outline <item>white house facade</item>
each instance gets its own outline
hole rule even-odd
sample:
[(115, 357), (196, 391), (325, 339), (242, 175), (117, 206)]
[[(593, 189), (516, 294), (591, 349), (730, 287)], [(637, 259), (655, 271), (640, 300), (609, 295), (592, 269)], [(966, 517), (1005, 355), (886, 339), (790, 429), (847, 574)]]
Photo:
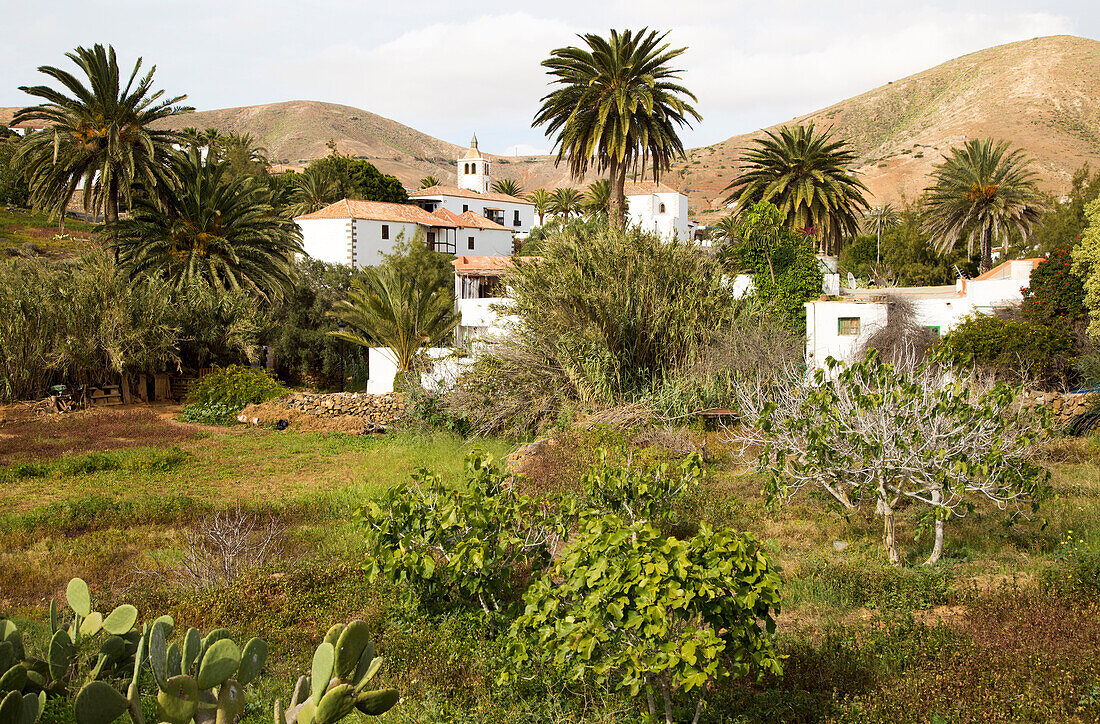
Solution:
[(627, 225), (649, 232), (654, 232), (667, 239), (675, 239), (685, 242), (692, 242), (697, 223), (688, 219), (688, 199), (686, 195), (662, 183), (652, 182), (627, 182), (624, 189), (627, 207)]
[[(442, 209), (459, 216), (469, 212), (490, 220), (521, 236), (526, 236), (534, 225), (535, 220), (534, 205), (525, 199), (491, 191), (491, 161), (483, 156), (478, 149), (476, 135), (472, 140), (470, 149), (457, 162), (457, 186), (438, 185), (409, 192), (410, 200), (429, 213)], [(469, 251), (460, 249), (458, 253)]]
[(315, 212), (294, 218), (302, 232), (304, 252), (323, 261), (360, 267), (377, 265), (385, 254), (391, 253), (399, 241), (423, 238), (426, 244), (437, 251), (449, 253), (472, 253), (488, 256), (512, 254), (513, 235), (510, 229), (473, 213), (453, 214), (442, 209), (431, 214), (418, 205), (344, 199)]
[(966, 317), (974, 313), (991, 314), (997, 308), (1018, 305), (1022, 300), (1022, 290), (1029, 286), (1031, 272), (1041, 259), (1010, 260), (973, 279), (958, 279), (953, 286), (868, 289), (840, 289), (840, 299), (825, 299), (806, 302), (806, 359), (808, 369), (824, 368), (827, 357), (847, 362), (856, 361), (866, 340), (886, 324), (888, 304), (891, 298), (902, 298), (912, 303), (919, 322), (937, 336), (947, 333)]
[[(507, 335), (517, 318), (502, 312), (501, 308), (510, 303), (502, 278), (514, 263), (514, 258), (463, 255), (456, 258), (452, 263), (455, 268), (455, 308), (460, 317), (460, 323), (456, 330), (456, 346), (475, 350)], [(526, 262), (534, 257), (519, 257)]]

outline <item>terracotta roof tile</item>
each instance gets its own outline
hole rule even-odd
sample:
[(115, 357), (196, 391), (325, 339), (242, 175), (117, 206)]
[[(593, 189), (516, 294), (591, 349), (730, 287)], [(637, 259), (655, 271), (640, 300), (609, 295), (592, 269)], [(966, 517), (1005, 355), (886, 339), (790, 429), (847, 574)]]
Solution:
[(500, 274), (512, 267), (516, 259), (526, 262), (536, 260), (541, 257), (473, 256), (458, 256), (451, 262), (455, 269), (457, 274), (469, 274), (479, 272)]
[(430, 198), (442, 196), (449, 196), (482, 199), (488, 201), (492, 201), (533, 205), (530, 201), (517, 197), (493, 192), (481, 193), (456, 187), (444, 185), (436, 185), (423, 189), (419, 189), (409, 194), (411, 198)]
[(510, 231), (509, 228), (477, 213), (471, 210), (468, 210), (457, 217), (456, 223), (465, 228), (476, 228), (492, 230), (501, 230)]
[(343, 199), (321, 209), (295, 218), (295, 220), (324, 219), (356, 219), (386, 221), (398, 223), (414, 223), (432, 227), (457, 227), (458, 225), (440, 216), (434, 215), (415, 205), (384, 202)]

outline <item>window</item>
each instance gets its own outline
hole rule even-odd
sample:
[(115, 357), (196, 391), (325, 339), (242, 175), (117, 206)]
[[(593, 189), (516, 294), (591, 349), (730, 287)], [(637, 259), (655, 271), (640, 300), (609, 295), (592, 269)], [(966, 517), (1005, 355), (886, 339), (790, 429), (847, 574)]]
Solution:
[(475, 246), (475, 237), (473, 236), (469, 236), (468, 239), (468, 250), (474, 250)]
[(465, 212), (469, 210), (469, 206), (467, 204), (463, 204), (462, 207), (462, 211)]
[(470, 165), (471, 164), (468, 163), (464, 164), (464, 171), (465, 175), (470, 173)]
[(662, 214), (666, 213), (666, 206), (663, 202), (659, 204), (659, 208), (658, 213)]
[(860, 317), (840, 317), (838, 320), (838, 335), (843, 336), (858, 336), (860, 333)]
[(489, 174), (489, 164), (485, 162), (484, 167), (484, 174), (487, 175)]
[(941, 327), (939, 326), (930, 325), (924, 327), (931, 335), (937, 339), (941, 337)]
[(381, 226), (381, 238), (384, 240), (389, 239), (389, 227), (386, 223)]
[(513, 225), (517, 227), (521, 226), (520, 211), (518, 210), (514, 210), (514, 214)]

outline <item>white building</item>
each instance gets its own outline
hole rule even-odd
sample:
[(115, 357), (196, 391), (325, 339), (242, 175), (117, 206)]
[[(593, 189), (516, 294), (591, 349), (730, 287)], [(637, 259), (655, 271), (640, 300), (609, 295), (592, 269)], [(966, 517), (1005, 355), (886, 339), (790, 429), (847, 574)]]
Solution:
[(460, 215), (469, 212), (491, 220), (524, 237), (535, 224), (534, 204), (524, 199), (491, 191), (491, 161), (483, 156), (478, 149), (475, 135), (469, 149), (457, 162), (457, 186), (438, 185), (410, 192), (410, 200), (428, 212), (444, 209), (456, 215)]
[[(452, 262), (455, 268), (455, 304), (461, 320), (456, 331), (456, 347), (475, 347), (505, 336), (516, 319), (512, 315), (502, 314), (498, 307), (509, 304), (509, 299), (501, 277), (513, 266), (514, 258), (483, 256), (460, 256)], [(518, 257), (524, 261), (530, 261), (536, 257)]]
[(311, 256), (326, 262), (362, 267), (380, 264), (383, 254), (391, 253), (398, 240), (412, 241), (420, 235), (432, 249), (453, 254), (460, 251), (491, 256), (512, 254), (512, 230), (474, 214), (451, 214), (442, 209), (436, 213), (429, 213), (417, 205), (344, 199), (317, 211), (294, 219), (302, 231), (304, 251)]
[(654, 232), (665, 238), (688, 242), (693, 241), (697, 223), (688, 219), (688, 199), (686, 195), (662, 183), (652, 182), (626, 182), (624, 190), (627, 207), (627, 225), (639, 228), (645, 231)]
[(1029, 286), (1031, 272), (1042, 259), (1010, 260), (973, 279), (958, 279), (953, 286), (865, 289), (842, 288), (838, 299), (825, 299), (806, 302), (806, 356), (808, 369), (823, 368), (828, 357), (847, 362), (856, 361), (866, 340), (887, 322), (888, 298), (903, 298), (913, 303), (919, 322), (937, 336), (947, 333), (964, 318), (975, 313), (991, 314), (997, 308), (1016, 305), (1022, 301), (1022, 289)]

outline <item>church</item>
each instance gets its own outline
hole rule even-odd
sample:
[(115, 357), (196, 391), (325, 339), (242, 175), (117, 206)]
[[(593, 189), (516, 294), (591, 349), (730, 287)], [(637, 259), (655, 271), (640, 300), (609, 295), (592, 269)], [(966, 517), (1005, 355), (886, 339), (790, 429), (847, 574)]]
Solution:
[[(442, 209), (454, 214), (474, 213), (508, 228), (521, 237), (525, 237), (533, 227), (535, 220), (534, 205), (525, 199), (491, 191), (492, 184), (491, 171), (492, 162), (480, 153), (476, 136), (472, 138), (470, 147), (457, 162), (457, 186), (438, 185), (410, 192), (410, 200), (426, 211), (433, 212)], [(469, 254), (475, 250), (464, 248), (459, 244), (458, 254)]]

